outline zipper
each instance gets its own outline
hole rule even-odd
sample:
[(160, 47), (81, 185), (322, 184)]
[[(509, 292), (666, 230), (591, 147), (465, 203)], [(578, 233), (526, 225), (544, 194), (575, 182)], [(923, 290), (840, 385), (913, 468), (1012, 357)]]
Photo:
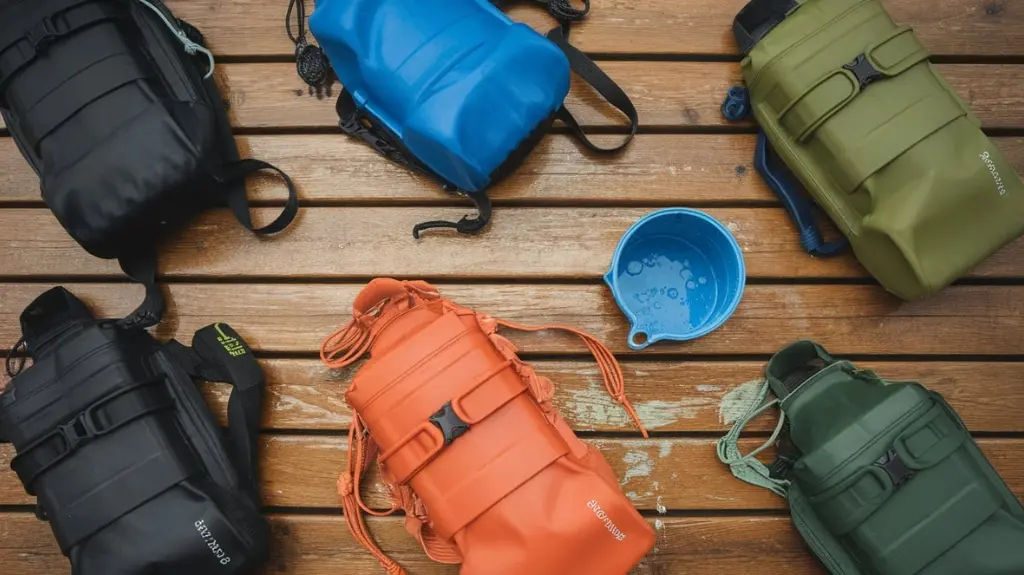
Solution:
[(790, 52), (826, 31), (833, 26), (863, 6), (874, 0), (860, 0), (860, 1), (832, 19), (811, 33), (805, 36), (775, 56), (767, 63), (763, 66), (749, 83), (749, 89), (752, 93), (765, 73), (771, 69), (775, 64)]

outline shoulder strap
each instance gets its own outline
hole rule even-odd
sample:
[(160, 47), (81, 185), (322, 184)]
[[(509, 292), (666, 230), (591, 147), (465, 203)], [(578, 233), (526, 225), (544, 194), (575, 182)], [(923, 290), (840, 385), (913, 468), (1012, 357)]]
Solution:
[(790, 481), (775, 476), (771, 468), (757, 459), (757, 455), (774, 445), (784, 432), (786, 422), (785, 413), (780, 410), (780, 417), (774, 432), (764, 444), (747, 454), (741, 453), (738, 443), (741, 434), (748, 423), (766, 411), (780, 403), (777, 398), (769, 398), (769, 385), (767, 380), (757, 380), (744, 385), (757, 385), (757, 395), (749, 400), (749, 404), (744, 413), (737, 418), (729, 432), (717, 442), (717, 454), (721, 462), (728, 466), (735, 477), (747, 483), (767, 489), (786, 498)]
[[(285, 230), (297, 216), (299, 206), (297, 189), (294, 183), (286, 173), (275, 166), (264, 161), (253, 159), (241, 159), (227, 113), (226, 108), (222, 105), (222, 97), (215, 81), (212, 77), (206, 77), (203, 82), (207, 97), (214, 108), (215, 130), (220, 141), (221, 165), (213, 167), (214, 177), (223, 188), (228, 205), (236, 219), (243, 227), (258, 235), (272, 235)], [(285, 183), (288, 193), (286, 203), (279, 216), (268, 225), (258, 228), (254, 227), (249, 210), (250, 206), (247, 192), (246, 181), (248, 177), (261, 171), (275, 172)], [(182, 28), (196, 37), (193, 41), (201, 45), (202, 38), (197, 29), (183, 22)]]
[[(591, 8), (591, 0), (585, 0), (583, 9), (573, 7), (572, 0), (534, 0), (538, 4), (546, 6), (548, 10), (559, 22), (560, 26), (550, 31), (546, 36), (561, 49), (568, 59), (571, 69), (592, 87), (607, 101), (623, 113), (630, 120), (630, 132), (627, 138), (619, 145), (609, 148), (600, 147), (593, 143), (586, 134), (575, 117), (564, 106), (557, 112), (557, 118), (565, 122), (578, 140), (590, 151), (601, 154), (611, 154), (619, 152), (626, 148), (636, 135), (639, 127), (638, 112), (628, 96), (592, 59), (569, 43), (568, 36), (571, 24), (585, 19)], [(504, 11), (512, 0), (491, 0), (492, 4)]]
[(138, 308), (119, 322), (119, 326), (128, 329), (145, 329), (158, 324), (162, 319), (166, 308), (166, 304), (162, 293), (156, 282), (157, 268), (157, 253), (155, 245), (144, 249), (136, 250), (121, 256), (118, 261), (123, 271), (129, 278), (143, 286), (145, 290), (145, 298)]
[(189, 348), (177, 342), (168, 344), (172, 353), (190, 375), (203, 380), (230, 383), (234, 388), (230, 396), (228, 406), (228, 427), (227, 434), (230, 456), (246, 495), (259, 507), (260, 497), (258, 482), (258, 456), (257, 449), (260, 419), (265, 379), (262, 370), (245, 340), (227, 324), (216, 323), (199, 330), (193, 337), (193, 347)]
[(574, 136), (588, 149), (595, 153), (610, 154), (620, 152), (628, 146), (637, 134), (639, 126), (638, 112), (628, 95), (589, 57), (569, 43), (564, 28), (555, 28), (548, 33), (547, 37), (563, 51), (568, 59), (572, 70), (592, 87), (607, 101), (623, 113), (630, 120), (630, 132), (626, 139), (617, 146), (606, 148), (598, 146), (591, 141), (573, 115), (563, 106), (558, 113), (558, 118), (565, 122), (573, 132)]

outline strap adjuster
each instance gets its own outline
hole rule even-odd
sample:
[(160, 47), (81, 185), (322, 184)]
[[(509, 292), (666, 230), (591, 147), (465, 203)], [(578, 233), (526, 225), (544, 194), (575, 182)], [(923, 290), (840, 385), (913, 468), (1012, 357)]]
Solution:
[(102, 434), (97, 428), (90, 409), (81, 413), (74, 419), (68, 423), (60, 426), (56, 429), (56, 434), (60, 436), (65, 443), (65, 452), (73, 452), (81, 445), (93, 439)]
[(862, 89), (875, 81), (883, 78), (884, 74), (876, 68), (867, 58), (865, 54), (860, 54), (850, 63), (843, 66), (843, 68), (850, 71), (854, 74)]
[(890, 449), (874, 464), (886, 472), (893, 484), (894, 490), (898, 490), (901, 487), (908, 481), (913, 478), (916, 472), (907, 466), (895, 449)]
[(462, 420), (454, 410), (451, 402), (447, 402), (440, 410), (430, 417), (429, 422), (436, 426), (442, 433), (444, 440), (444, 445), (449, 446), (456, 439), (460, 437), (470, 430), (471, 426), (470, 424)]
[(60, 36), (59, 32), (56, 28), (51, 17), (46, 17), (39, 22), (36, 26), (29, 30), (25, 37), (31, 45), (34, 51), (38, 52)]

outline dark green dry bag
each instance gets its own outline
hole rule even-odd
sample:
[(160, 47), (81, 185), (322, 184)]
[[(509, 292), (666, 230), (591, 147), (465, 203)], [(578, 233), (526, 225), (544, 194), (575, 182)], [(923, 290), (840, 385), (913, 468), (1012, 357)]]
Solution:
[(844, 233), (861, 263), (888, 290), (905, 299), (923, 298), (942, 289), (1024, 232), (1024, 183), (981, 129), (979, 121), (928, 61), (928, 53), (910, 28), (894, 24), (879, 0), (753, 0), (738, 16), (733, 28), (743, 54), (742, 71), (750, 94), (750, 108), (767, 138), (758, 151), (757, 166), (797, 221), (805, 247), (816, 256), (831, 251), (815, 246), (815, 228), (809, 209), (799, 207), (805, 200), (786, 183), (790, 171)]
[[(837, 360), (814, 342), (802, 341), (787, 347), (768, 363), (762, 391), (729, 434), (719, 442), (719, 456), (738, 478), (787, 497), (795, 526), (816, 555), (833, 575), (1019, 575), (1024, 573), (1024, 509), (995, 471), (956, 414), (939, 394), (928, 391), (917, 382), (890, 382), (847, 361)], [(782, 412), (776, 432), (764, 447), (748, 455), (740, 454), (736, 442), (745, 423), (775, 404)], [(778, 456), (771, 466), (763, 465), (754, 455), (778, 441)], [(777, 399), (768, 399), (769, 390)]]

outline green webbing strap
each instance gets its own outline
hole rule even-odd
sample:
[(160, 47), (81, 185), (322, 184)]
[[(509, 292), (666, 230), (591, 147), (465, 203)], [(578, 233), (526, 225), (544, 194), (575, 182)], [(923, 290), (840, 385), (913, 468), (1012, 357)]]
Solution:
[(772, 478), (768, 466), (758, 460), (756, 456), (776, 443), (785, 426), (785, 413), (780, 411), (779, 421), (771, 437), (760, 447), (745, 455), (740, 452), (738, 444), (741, 433), (748, 423), (768, 409), (779, 404), (780, 400), (776, 398), (768, 399), (769, 385), (767, 380), (762, 380), (761, 388), (755, 401), (751, 402), (747, 410), (735, 423), (732, 428), (717, 444), (717, 450), (720, 461), (729, 466), (734, 476), (743, 481), (769, 490), (781, 496), (786, 497), (790, 481)]

